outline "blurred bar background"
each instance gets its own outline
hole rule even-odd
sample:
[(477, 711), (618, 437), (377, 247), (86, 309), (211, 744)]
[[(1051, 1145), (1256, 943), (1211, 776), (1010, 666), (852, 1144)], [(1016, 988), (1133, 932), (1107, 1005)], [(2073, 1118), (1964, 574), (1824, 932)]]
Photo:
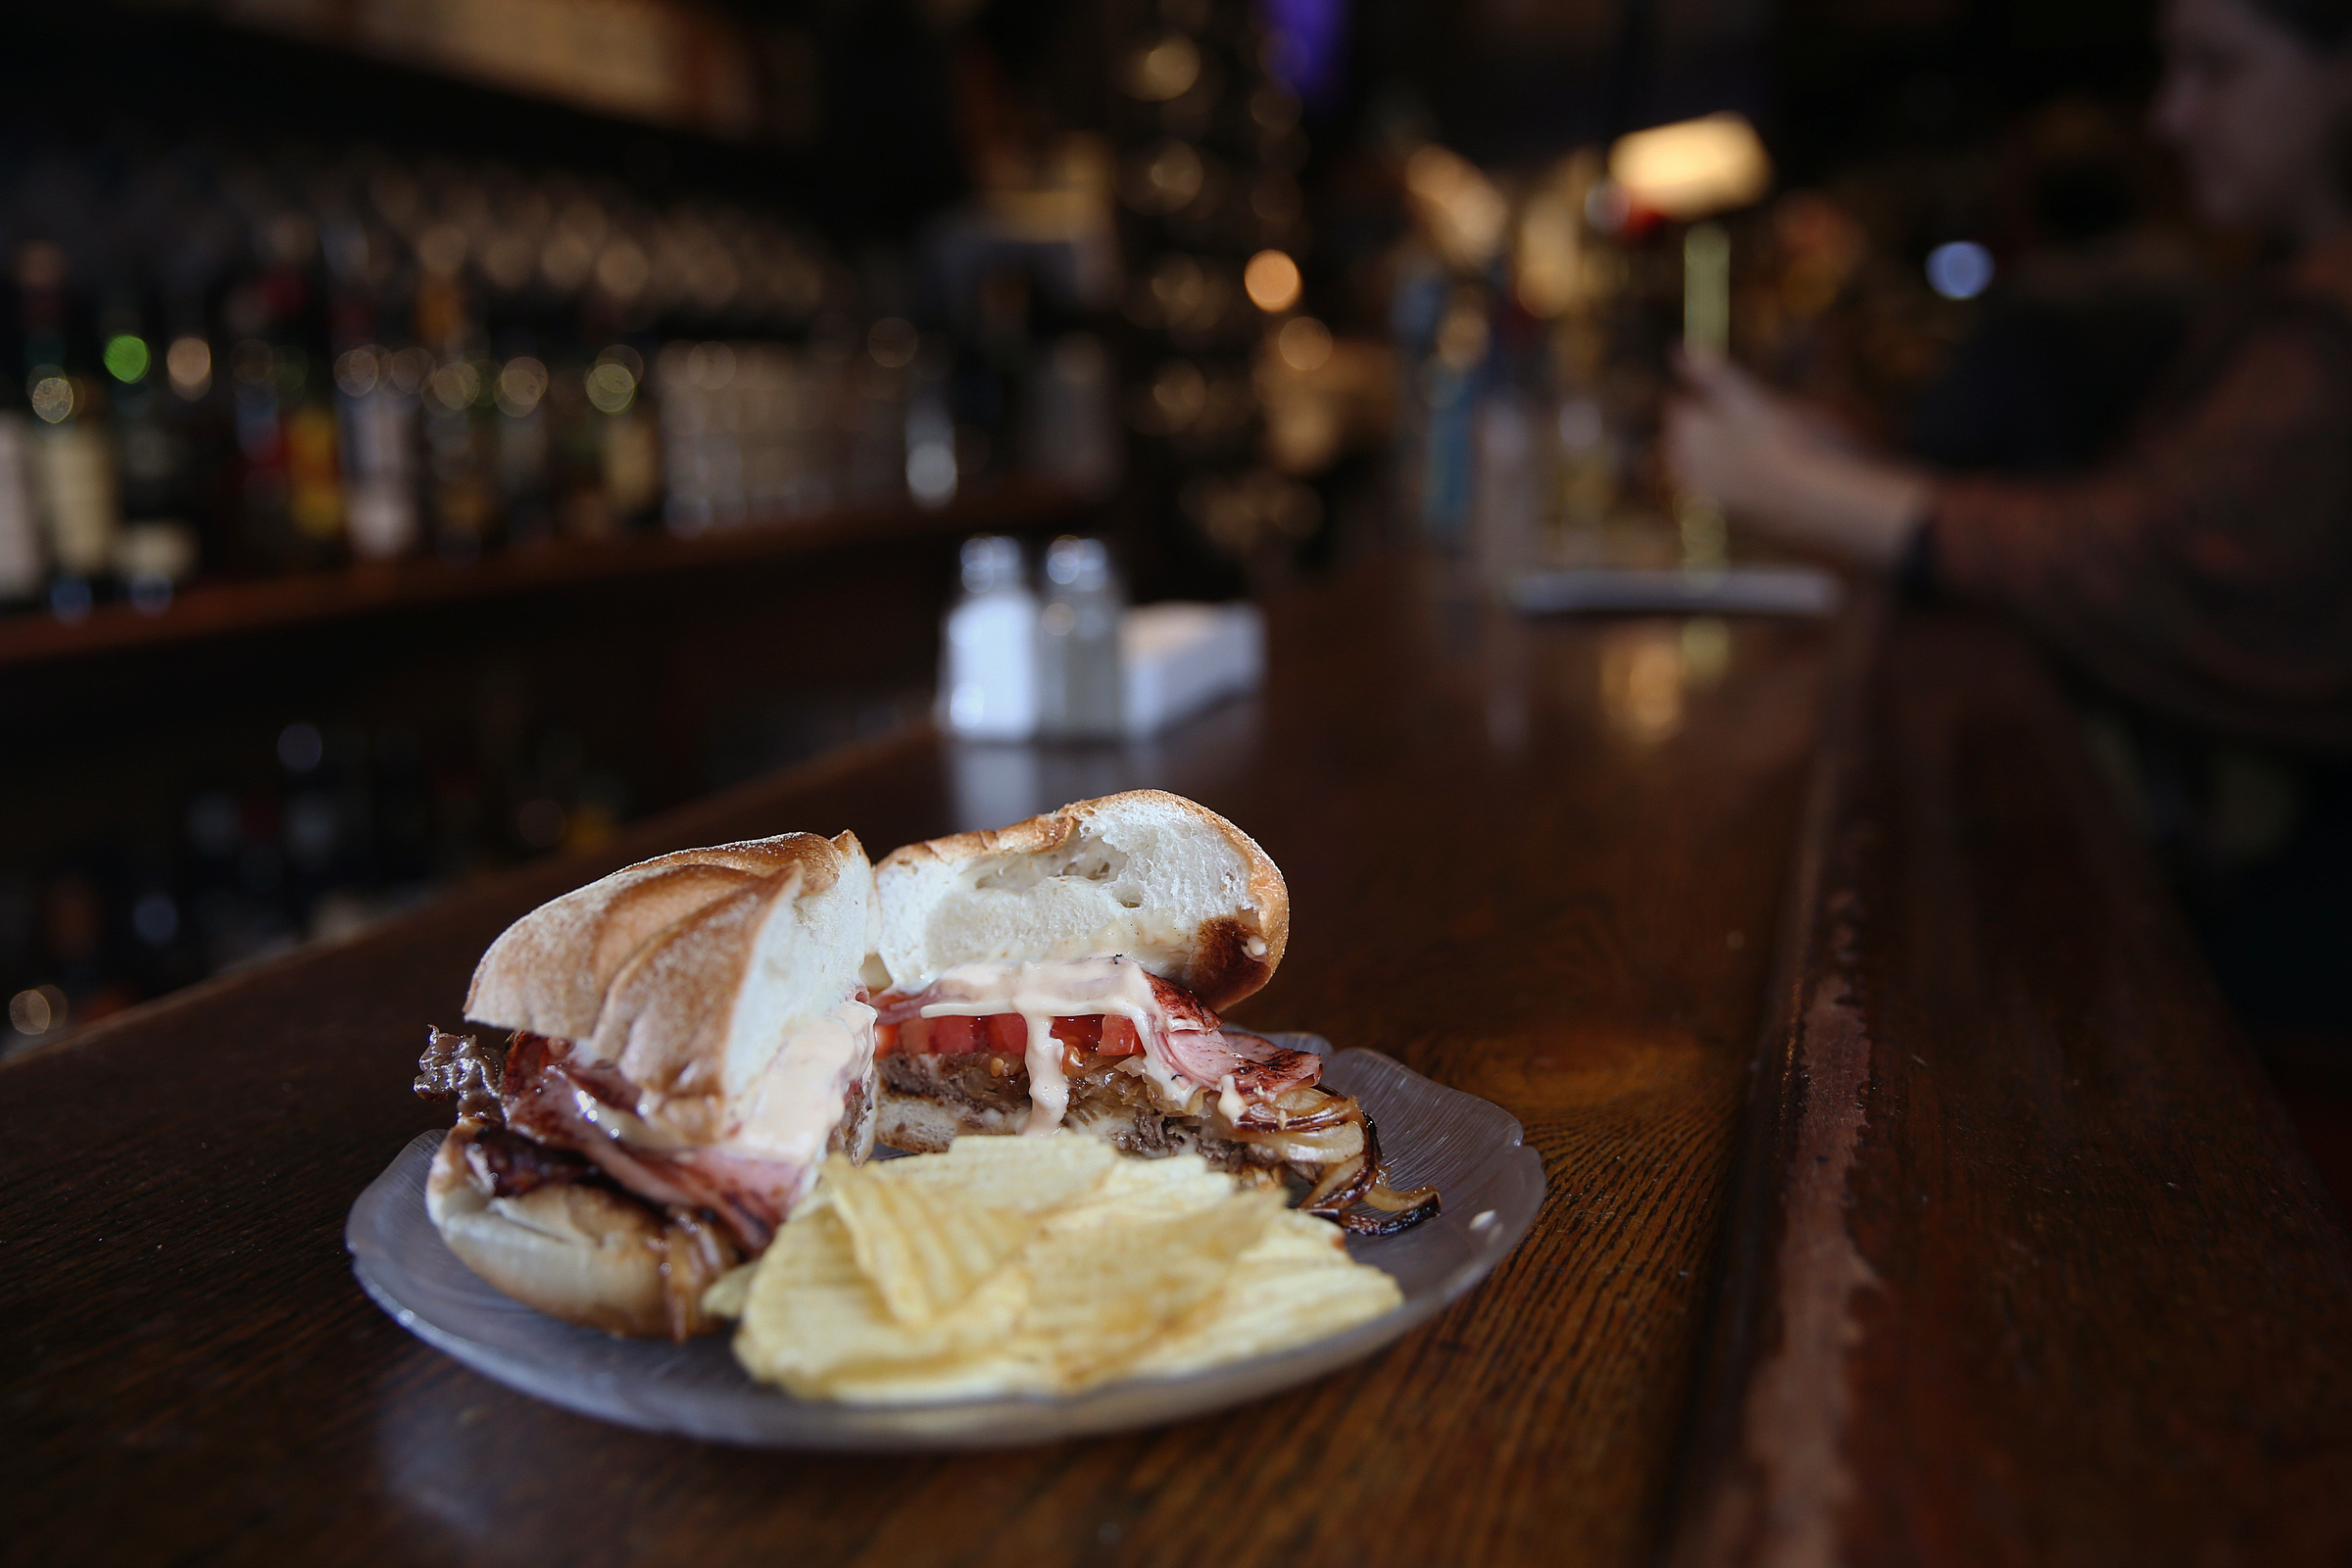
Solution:
[[(2201, 293), (2248, 259), (2191, 235), (2139, 122), (2152, 74), (2151, 6), (2117, 0), (93, 0), (14, 11), (0, 54), (0, 1050), (50, 1041), (135, 1002), (373, 920), (529, 856), (600, 843), (621, 821), (925, 716), (965, 536), (1102, 538), (1134, 600), (1232, 599), (1408, 541), (1493, 580), (1531, 566), (1715, 566), (1747, 556), (1704, 498), (1670, 493), (1652, 449), (1668, 348), (1688, 330), (1838, 408), (1857, 429), (1951, 468), (2053, 472), (2104, 451)], [(1611, 663), (1631, 723), (1673, 723), (1663, 693), (1724, 659), (1722, 623), (1694, 620)]]

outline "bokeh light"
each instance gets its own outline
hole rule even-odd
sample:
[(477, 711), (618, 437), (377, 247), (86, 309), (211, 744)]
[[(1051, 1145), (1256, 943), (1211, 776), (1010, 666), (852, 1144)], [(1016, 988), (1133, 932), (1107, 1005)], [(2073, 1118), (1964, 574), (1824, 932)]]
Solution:
[(1200, 57), (1197, 45), (1185, 34), (1174, 32), (1137, 50), (1130, 59), (1125, 80), (1129, 95), (1150, 102), (1164, 102), (1180, 97), (1193, 88), (1200, 74)]
[(1298, 317), (1285, 322), (1277, 335), (1277, 350), (1284, 362), (1293, 368), (1301, 371), (1310, 371), (1320, 368), (1330, 358), (1333, 346), (1332, 335), (1323, 322), (1311, 317)]
[(362, 347), (347, 352), (337, 359), (334, 369), (334, 378), (339, 389), (347, 396), (356, 400), (367, 397), (376, 386), (381, 376), (382, 368), (378, 351), (371, 347)]
[(867, 342), (869, 353), (876, 363), (888, 368), (900, 368), (911, 363), (919, 348), (919, 336), (913, 325), (907, 320), (898, 318), (884, 318), (874, 322), (868, 333)]
[(1610, 150), (1608, 174), (1636, 205), (1676, 220), (1695, 219), (1743, 207), (1763, 197), (1773, 177), (1769, 157), (1751, 124), (1739, 114), (1723, 113), (1634, 132), (1620, 138)]
[(35, 370), (28, 386), (30, 405), (36, 416), (47, 423), (56, 424), (70, 417), (74, 411), (75, 397), (72, 380), (50, 367)]
[(121, 333), (109, 339), (102, 352), (102, 362), (110, 374), (123, 383), (137, 383), (146, 377), (153, 362), (149, 345), (136, 334)]
[(1245, 270), (1244, 283), (1250, 298), (1262, 312), (1273, 313), (1287, 311), (1298, 303), (1301, 292), (1301, 277), (1296, 262), (1285, 252), (1270, 249), (1259, 252), (1250, 259)]
[(208, 340), (196, 335), (182, 335), (172, 342), (166, 354), (167, 374), (174, 393), (186, 401), (198, 401), (210, 391), (213, 377), (213, 356)]
[(510, 417), (525, 417), (535, 411), (546, 392), (549, 382), (549, 372), (542, 362), (530, 356), (519, 356), (507, 362), (498, 376), (495, 386), (495, 402), (500, 412)]
[(630, 407), (636, 395), (637, 379), (626, 365), (606, 361), (591, 368), (585, 375), (586, 392), (591, 406), (606, 415), (617, 415)]
[(1927, 257), (1926, 273), (1931, 287), (1946, 300), (1961, 301), (1975, 298), (1989, 288), (1997, 270), (1990, 252), (1984, 245), (1971, 241), (1955, 241), (1936, 247)]

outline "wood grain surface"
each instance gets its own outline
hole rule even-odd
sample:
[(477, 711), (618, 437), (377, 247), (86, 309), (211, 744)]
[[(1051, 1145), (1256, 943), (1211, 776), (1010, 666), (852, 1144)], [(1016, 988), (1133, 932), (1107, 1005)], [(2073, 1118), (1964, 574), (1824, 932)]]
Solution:
[(2013, 633), (1967, 617), (1912, 612), (1896, 622), (1862, 702), (1827, 719), (1831, 758), (1809, 817), (1790, 955), (1753, 1102), (1720, 1312), (1668, 1562), (1678, 1566), (2340, 1563), (2352, 1554), (2352, 1273), (2340, 1220), (2089, 761), (2076, 721)]
[[(546, 861), (354, 941), (210, 984), (0, 1069), (8, 1136), (0, 1197), (0, 1415), (10, 1435), (0, 1501), (12, 1560), (48, 1563), (988, 1564), (1640, 1563), (1665, 1531), (1671, 1456), (1689, 1402), (1743, 1086), (1829, 662), (1823, 629), (1801, 624), (1517, 623), (1434, 570), (1383, 564), (1275, 603), (1269, 688), (1148, 745), (1098, 752), (955, 748), (921, 734), (875, 745), (654, 821), (602, 859)], [(872, 850), (1137, 783), (1192, 793), (1254, 833), (1284, 867), (1294, 896), (1294, 940), (1280, 975), (1238, 1018), (1375, 1048), (1512, 1110), (1546, 1162), (1549, 1193), (1535, 1231), (1489, 1284), (1396, 1347), (1325, 1381), (1217, 1417), (1105, 1440), (963, 1457), (847, 1458), (731, 1450), (606, 1427), (510, 1394), (414, 1341), (360, 1295), (339, 1239), (349, 1201), (414, 1135), (445, 1117), (407, 1092), (426, 1023), (452, 1024), (473, 959), (501, 927), (538, 902), (643, 853), (786, 829), (857, 830)]]

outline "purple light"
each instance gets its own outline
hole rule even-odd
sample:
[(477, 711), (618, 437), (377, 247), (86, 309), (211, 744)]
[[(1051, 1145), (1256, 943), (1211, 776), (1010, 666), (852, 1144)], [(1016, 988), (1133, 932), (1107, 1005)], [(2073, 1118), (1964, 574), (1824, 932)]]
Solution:
[(1347, 25), (1347, 0), (1259, 0), (1263, 23), (1274, 43), (1270, 68), (1309, 108), (1326, 107), (1341, 87)]

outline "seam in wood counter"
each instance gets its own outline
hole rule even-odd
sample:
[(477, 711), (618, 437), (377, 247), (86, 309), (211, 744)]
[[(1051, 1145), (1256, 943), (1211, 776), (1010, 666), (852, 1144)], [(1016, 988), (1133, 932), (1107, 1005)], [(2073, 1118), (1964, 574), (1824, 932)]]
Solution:
[(2352, 1541), (2352, 1279), (2340, 1218), (2083, 747), (2081, 724), (2014, 632), (1976, 616), (1913, 612), (1891, 624), (1849, 707), (1834, 715), (1789, 915), (1790, 949), (1751, 1098), (1723, 1294), (1685, 1476), (1670, 1568), (2082, 1562), (2273, 1564), (2344, 1561)]

